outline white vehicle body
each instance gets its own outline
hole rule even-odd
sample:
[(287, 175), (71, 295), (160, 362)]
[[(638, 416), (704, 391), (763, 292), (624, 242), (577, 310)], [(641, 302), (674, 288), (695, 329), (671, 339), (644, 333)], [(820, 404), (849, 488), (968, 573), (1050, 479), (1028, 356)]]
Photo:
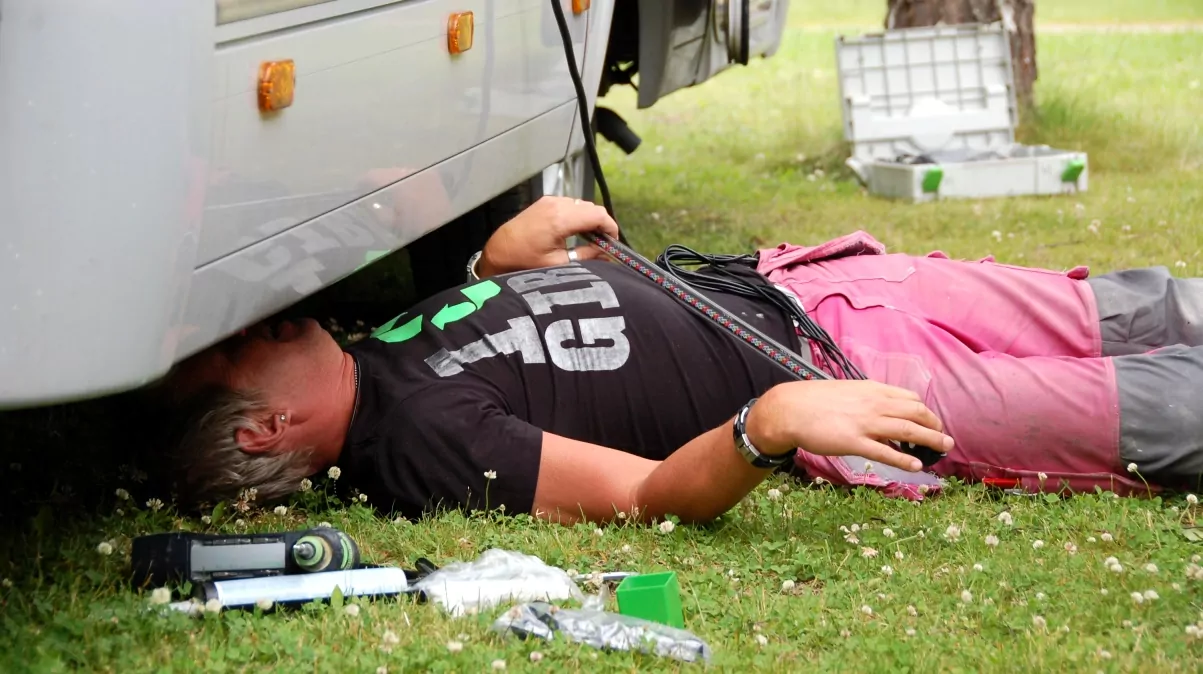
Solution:
[[(158, 379), (177, 361), (337, 281), (582, 151), (584, 140), (561, 38), (548, 0), (0, 0), (0, 408), (24, 407), (125, 391)], [(748, 6), (750, 54), (770, 55), (780, 40), (787, 2), (641, 1), (627, 9), (602, 0), (577, 13), (572, 0), (562, 0), (591, 110), (623, 12), (637, 12), (640, 71), (640, 105), (645, 107), (666, 93), (704, 80), (732, 64), (732, 36), (724, 34), (736, 9)], [(258, 105), (261, 64), (285, 60), (295, 62), (295, 97), (289, 107), (265, 114)], [(475, 28), (472, 48), (453, 56), (448, 47), (449, 16), (472, 11)]]

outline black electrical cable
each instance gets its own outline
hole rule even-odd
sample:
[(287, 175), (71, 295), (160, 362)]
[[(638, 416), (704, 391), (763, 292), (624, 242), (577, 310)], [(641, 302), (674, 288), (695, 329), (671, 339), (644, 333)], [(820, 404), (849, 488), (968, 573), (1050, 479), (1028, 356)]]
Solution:
[[(551, 0), (552, 9), (556, 19), (566, 55), (571, 78), (575, 89), (579, 110), (580, 126), (585, 140), (587, 152), (605, 209), (612, 218), (616, 218), (609, 190), (603, 174), (591, 127), (586, 95), (581, 77), (578, 70), (567, 22), (559, 0)], [(623, 232), (619, 231), (619, 242), (628, 243)]]

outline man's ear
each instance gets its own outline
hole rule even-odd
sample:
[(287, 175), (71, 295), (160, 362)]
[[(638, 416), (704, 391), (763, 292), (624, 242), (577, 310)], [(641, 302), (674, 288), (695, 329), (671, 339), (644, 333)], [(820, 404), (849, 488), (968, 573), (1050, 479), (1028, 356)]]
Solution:
[(280, 413), (271, 413), (255, 427), (237, 429), (235, 433), (235, 439), (244, 451), (251, 454), (267, 453), (279, 449), (288, 426), (288, 416)]

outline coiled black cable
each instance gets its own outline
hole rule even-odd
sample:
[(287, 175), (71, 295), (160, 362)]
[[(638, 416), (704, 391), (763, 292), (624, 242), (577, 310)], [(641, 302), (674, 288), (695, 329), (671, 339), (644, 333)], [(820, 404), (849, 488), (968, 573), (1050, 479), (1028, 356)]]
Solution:
[(682, 245), (674, 244), (667, 247), (656, 260), (659, 266), (693, 286), (703, 289), (767, 301), (789, 317), (802, 337), (815, 344), (825, 361), (824, 366), (839, 378), (852, 379), (866, 379), (865, 375), (850, 361), (826, 331), (814, 321), (797, 302), (756, 270), (757, 257), (751, 254), (733, 255), (700, 253)]

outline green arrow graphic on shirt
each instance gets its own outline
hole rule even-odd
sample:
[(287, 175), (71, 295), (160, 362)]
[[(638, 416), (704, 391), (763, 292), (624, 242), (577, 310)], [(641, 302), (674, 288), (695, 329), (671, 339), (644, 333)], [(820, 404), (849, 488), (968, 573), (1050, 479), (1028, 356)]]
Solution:
[(483, 306), (486, 301), (500, 294), (500, 287), (492, 281), (486, 280), (468, 287), (462, 288), (460, 292), (471, 301), (452, 305), (446, 305), (431, 319), (431, 323), (441, 330), (447, 325), (470, 315)]
[(383, 325), (372, 333), (371, 337), (387, 343), (398, 343), (403, 342), (415, 336), (420, 332), (423, 322), (423, 316), (419, 315), (398, 327), (394, 327), (398, 320), (407, 315), (403, 313)]
[[(441, 330), (447, 325), (470, 315), (482, 307), (490, 299), (500, 294), (500, 287), (492, 281), (484, 281), (464, 288), (460, 292), (471, 301), (452, 305), (446, 305), (431, 319), (431, 323)], [(397, 322), (407, 315), (403, 313), (389, 321), (372, 332), (371, 337), (387, 343), (398, 343), (406, 341), (419, 334), (423, 325), (423, 316), (419, 315), (397, 327)]]

